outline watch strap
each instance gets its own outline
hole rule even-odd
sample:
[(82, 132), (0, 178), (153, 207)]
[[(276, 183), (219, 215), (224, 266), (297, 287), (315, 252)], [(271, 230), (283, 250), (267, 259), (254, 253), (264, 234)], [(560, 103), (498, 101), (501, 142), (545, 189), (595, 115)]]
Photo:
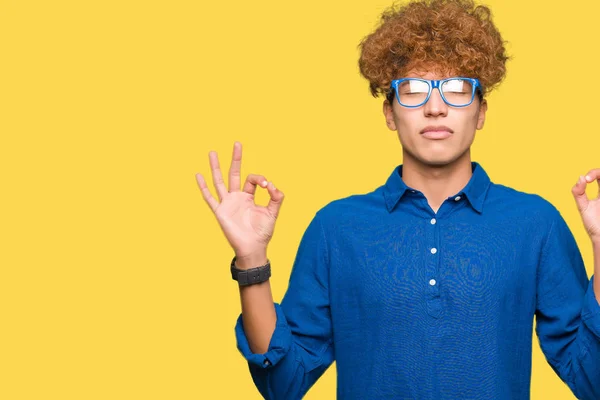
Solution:
[(231, 269), (232, 279), (238, 281), (239, 286), (246, 286), (259, 283), (266, 281), (270, 278), (271, 274), (270, 262), (268, 259), (265, 265), (253, 268), (243, 270), (235, 267), (235, 263), (236, 257), (234, 257), (231, 263)]

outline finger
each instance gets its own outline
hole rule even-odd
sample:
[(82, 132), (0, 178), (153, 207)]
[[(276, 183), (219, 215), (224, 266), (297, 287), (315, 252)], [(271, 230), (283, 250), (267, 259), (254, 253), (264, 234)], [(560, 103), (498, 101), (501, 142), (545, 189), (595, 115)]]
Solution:
[(243, 191), (253, 195), (255, 194), (255, 190), (257, 185), (259, 185), (264, 188), (266, 187), (267, 183), (266, 179), (263, 175), (249, 174), (247, 178), (246, 179), (244, 186)]
[(197, 175), (196, 173), (196, 179), (202, 193), (204, 199), (209, 206), (213, 212), (215, 212), (219, 204), (216, 199), (213, 198), (204, 179), (202, 175), (198, 173)]
[(587, 183), (590, 183), (596, 180), (598, 184), (598, 198), (600, 198), (600, 169), (592, 169), (586, 174), (585, 178)]
[(234, 144), (232, 159), (230, 168), (229, 173), (229, 191), (231, 192), (240, 190), (241, 178), (241, 167), (242, 151), (242, 147), (241, 143), (236, 141)]
[(582, 176), (580, 176), (578, 181), (572, 189), (572, 192), (576, 202), (579, 212), (583, 211), (587, 209), (589, 201), (586, 194), (586, 188), (587, 184), (586, 179)]
[(586, 174), (585, 179), (586, 177), (586, 182), (590, 183), (596, 180), (600, 179), (600, 169), (592, 169)]
[(223, 197), (227, 194), (227, 189), (223, 180), (219, 164), (218, 157), (217, 153), (214, 150), (209, 153), (209, 159), (212, 173), (213, 181), (216, 190), (220, 201), (222, 201)]
[(269, 193), (270, 197), (269, 204), (268, 202), (267, 209), (277, 218), (284, 198), (284, 194), (274, 186), (273, 182), (268, 182), (267, 189)]

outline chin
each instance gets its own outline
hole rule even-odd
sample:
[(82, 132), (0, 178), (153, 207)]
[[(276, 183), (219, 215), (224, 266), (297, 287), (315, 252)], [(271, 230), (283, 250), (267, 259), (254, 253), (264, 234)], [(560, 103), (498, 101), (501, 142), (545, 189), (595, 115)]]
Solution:
[(447, 166), (451, 164), (455, 160), (449, 159), (437, 159), (433, 160), (423, 160), (424, 164), (430, 167), (435, 168), (439, 168)]
[(433, 155), (429, 154), (423, 157), (416, 157), (420, 162), (425, 165), (434, 168), (439, 168), (447, 166), (454, 163), (461, 158), (461, 154), (439, 154)]

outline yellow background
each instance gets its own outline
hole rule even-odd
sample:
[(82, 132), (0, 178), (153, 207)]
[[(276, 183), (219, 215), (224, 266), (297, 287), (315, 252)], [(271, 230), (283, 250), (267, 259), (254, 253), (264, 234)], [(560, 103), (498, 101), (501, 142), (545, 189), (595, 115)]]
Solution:
[[(15, 1), (0, 1), (0, 118), (1, 228), (0, 269), (0, 399), (259, 399), (245, 362), (235, 347), (234, 324), (240, 310), (238, 291), (227, 268), (233, 254), (196, 184), (194, 173), (203, 172), (212, 186), (207, 152), (217, 150), (226, 174), (234, 140), (244, 144), (243, 174), (262, 173), (287, 195), (268, 253), (273, 265), (272, 288), (277, 302), (283, 296), (301, 235), (316, 211), (333, 199), (370, 191), (382, 184), (401, 159), (401, 148), (395, 133), (386, 129), (381, 111), (382, 98), (372, 99), (357, 67), (359, 40), (373, 29), (382, 10), (391, 4), (388, 0), (283, 2), (279, 1)], [(579, 175), (600, 166), (598, 126), (598, 2), (577, 0), (555, 4), (544, 1), (490, 0), (495, 19), (513, 57), (504, 83), (490, 96), (487, 126), (477, 134), (472, 154), (495, 182), (542, 195), (559, 208), (577, 238), (590, 276), (593, 268), (591, 247), (570, 192)], [(532, 399), (570, 399), (575, 398), (545, 362), (534, 335)], [(335, 365), (311, 389), (306, 399), (335, 398)], [(258, 202), (266, 205), (266, 191), (259, 188)]]

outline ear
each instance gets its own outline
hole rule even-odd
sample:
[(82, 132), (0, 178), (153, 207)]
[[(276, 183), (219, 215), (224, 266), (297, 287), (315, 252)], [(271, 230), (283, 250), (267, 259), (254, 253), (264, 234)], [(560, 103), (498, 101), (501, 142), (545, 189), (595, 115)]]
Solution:
[(393, 109), (392, 104), (386, 99), (383, 103), (383, 112), (385, 117), (386, 123), (387, 126), (390, 130), (395, 131), (397, 130), (394, 118)]
[(478, 130), (482, 129), (484, 125), (487, 108), (488, 107), (486, 99), (483, 99), (480, 104), (479, 108), (479, 112), (477, 124), (477, 130)]

